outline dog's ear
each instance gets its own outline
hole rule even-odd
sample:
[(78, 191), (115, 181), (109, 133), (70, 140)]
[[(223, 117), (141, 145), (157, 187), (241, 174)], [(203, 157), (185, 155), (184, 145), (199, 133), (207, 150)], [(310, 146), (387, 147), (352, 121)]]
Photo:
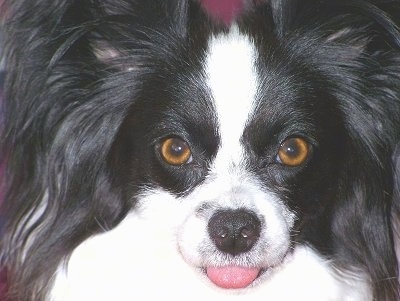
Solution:
[(142, 24), (152, 25), (153, 26), (168, 27), (172, 28), (183, 35), (185, 34), (187, 25), (189, 8), (193, 1), (187, 0), (157, 0), (135, 1), (124, 1), (102, 0), (100, 5), (102, 12), (101, 18), (108, 17), (115, 19), (123, 19), (125, 18), (133, 20), (134, 22), (138, 21)]
[[(367, 49), (369, 42), (369, 38), (364, 34), (362, 29), (356, 29), (349, 27), (344, 27), (329, 33), (330, 34), (324, 37), (326, 47), (331, 49), (336, 55), (337, 59), (347, 61), (347, 62), (356, 59)], [(340, 47), (343, 45), (347, 45), (347, 47)]]
[(102, 20), (96, 29), (91, 39), (91, 45), (93, 54), (97, 61), (122, 71), (130, 71), (136, 68), (140, 65), (140, 57), (146, 57), (146, 49), (150, 48), (158, 43), (162, 44), (162, 37), (186, 38), (189, 28), (188, 20), (194, 3), (184, 0), (173, 0), (169, 1), (159, 0), (149, 0), (143, 1), (131, 2), (128, 10), (130, 14), (126, 16), (126, 7), (119, 8), (111, 2), (110, 5), (104, 4)]
[[(275, 25), (275, 30), (278, 36), (278, 37), (282, 37), (284, 34), (291, 26), (294, 21), (294, 17), (296, 13), (298, 6), (298, 0), (284, 0), (280, 1), (272, 0), (271, 1), (272, 14)], [(263, 1), (256, 1), (256, 5)]]
[(92, 44), (93, 52), (96, 58), (100, 61), (104, 63), (107, 63), (121, 56), (121, 52), (116, 48), (111, 46), (110, 44), (105, 41), (97, 41)]
[(122, 71), (132, 71), (138, 66), (138, 62), (136, 58), (132, 57), (129, 58), (122, 47), (116, 46), (113, 45), (112, 41), (108, 40), (96, 40), (91, 44), (93, 53), (98, 62), (106, 66)]
[(134, 2), (129, 10), (131, 12), (127, 17), (125, 7), (118, 10), (114, 7), (103, 11), (103, 17), (90, 38), (93, 57), (100, 63), (108, 67), (123, 71), (131, 71), (143, 67), (147, 58), (153, 54), (157, 56), (176, 52), (176, 45), (183, 45), (195, 43), (206, 39), (211, 31), (220, 29), (220, 24), (211, 19), (202, 6), (201, 2), (197, 0), (150, 0)]
[(189, 18), (189, 5), (188, 1), (180, 0), (175, 0), (173, 1), (164, 1), (166, 6), (166, 10), (168, 18), (172, 21), (171, 25), (176, 33), (183, 37), (187, 35), (188, 26)]
[(359, 30), (356, 30), (350, 27), (344, 27), (330, 33), (326, 38), (326, 42), (331, 43), (341, 43), (347, 45), (351, 45), (356, 49), (362, 50), (366, 46), (368, 42), (368, 38), (360, 34)]
[[(397, 23), (399, 12), (398, 4), (376, 4), (350, 1), (341, 3), (338, 5), (333, 2), (328, 4), (324, 9), (327, 16), (336, 9), (338, 13), (336, 17), (330, 22), (326, 22), (326, 32), (331, 32), (327, 38), (327, 42), (334, 42), (354, 46), (354, 50), (366, 51), (372, 54), (378, 51), (390, 51), (393, 49), (400, 49), (400, 31)], [(342, 11), (353, 14), (351, 18), (345, 17)]]

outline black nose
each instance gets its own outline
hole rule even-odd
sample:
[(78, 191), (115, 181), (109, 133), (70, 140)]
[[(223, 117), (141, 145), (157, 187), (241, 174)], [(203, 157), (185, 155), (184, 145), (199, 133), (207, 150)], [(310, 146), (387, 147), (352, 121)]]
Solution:
[(261, 223), (257, 216), (253, 213), (240, 208), (239, 210), (231, 210), (217, 211), (210, 219), (208, 223), (208, 232), (213, 242), (220, 251), (234, 255), (246, 252), (250, 250), (259, 238), (261, 229)]

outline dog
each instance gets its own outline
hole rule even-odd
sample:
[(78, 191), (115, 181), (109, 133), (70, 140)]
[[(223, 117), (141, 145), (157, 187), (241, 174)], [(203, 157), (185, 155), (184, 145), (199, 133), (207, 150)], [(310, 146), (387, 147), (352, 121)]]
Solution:
[(397, 258), (399, 206), (399, 158), (397, 145), (400, 137), (400, 1), (358, 0), (247, 1), (231, 22), (223, 22), (207, 12), (202, 2), (186, 0), (36, 0), (5, 0), (5, 36), (6, 92), (2, 152), (6, 162), (6, 194), (2, 208), (6, 221), (2, 240), (1, 261), (8, 274), (8, 299), (19, 301), (141, 300), (155, 298), (192, 298), (200, 300), (244, 300), (399, 301), (399, 276)]

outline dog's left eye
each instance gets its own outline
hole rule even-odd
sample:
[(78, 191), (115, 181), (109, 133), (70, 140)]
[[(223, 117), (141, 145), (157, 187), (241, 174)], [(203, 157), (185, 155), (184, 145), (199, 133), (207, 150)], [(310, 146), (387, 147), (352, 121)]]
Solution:
[(182, 165), (188, 163), (192, 160), (192, 154), (191, 150), (189, 146), (185, 141), (180, 138), (175, 137), (171, 137), (166, 139), (162, 141), (159, 149), (161, 157), (165, 162), (171, 165), (177, 166)]
[(305, 139), (298, 137), (287, 138), (282, 144), (281, 143), (277, 158), (279, 162), (285, 165), (292, 167), (299, 166), (306, 161), (310, 154), (311, 147), (309, 143)]

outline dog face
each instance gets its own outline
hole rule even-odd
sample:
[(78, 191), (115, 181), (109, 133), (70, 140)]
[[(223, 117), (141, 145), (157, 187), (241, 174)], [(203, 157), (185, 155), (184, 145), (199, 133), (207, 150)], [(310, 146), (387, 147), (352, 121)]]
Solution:
[[(37, 52), (31, 38), (17, 39), (26, 49), (10, 39), (10, 45), (33, 56), (35, 73), (11, 70), (8, 99), (22, 99), (23, 109), (10, 102), (10, 116), (20, 116), (6, 123), (12, 161), (17, 167), (8, 193), (10, 218), (3, 257), (11, 268), (18, 299), (87, 300), (131, 299), (195, 294), (204, 298), (228, 299), (233, 296), (250, 300), (269, 299), (332, 300), (396, 300), (397, 270), (393, 244), (392, 217), (396, 210), (389, 192), (393, 189), (392, 153), (400, 135), (397, 123), (400, 115), (397, 48), (387, 35), (374, 34), (391, 26), (365, 17), (359, 10), (317, 2), (303, 6), (284, 2), (262, 3), (244, 12), (233, 25), (226, 26), (210, 21), (196, 2), (185, 3), (104, 1), (97, 9), (79, 2), (46, 13), (57, 13), (65, 26), (51, 32), (37, 20), (43, 48), (49, 51)], [(21, 33), (25, 22), (21, 13), (9, 32)], [(12, 89), (20, 80), (20, 75), (31, 79), (21, 91)], [(39, 62), (47, 61), (50, 69), (43, 72)], [(21, 62), (26, 57), (18, 52)], [(21, 185), (28, 188), (22, 194)]]
[[(134, 226), (141, 229), (153, 228), (156, 234), (151, 240), (158, 246), (160, 228), (184, 262), (198, 273), (200, 278), (206, 275), (216, 286), (231, 289), (241, 289), (262, 283), (289, 261), (297, 243), (310, 243), (326, 252), (331, 246), (331, 234), (323, 228), (332, 221), (332, 207), (337, 200), (337, 178), (341, 171), (345, 134), (334, 99), (316, 85), (312, 74), (306, 74), (294, 64), (292, 71), (276, 64), (276, 60), (262, 57), (266, 50), (259, 47), (251, 35), (246, 35), (234, 26), (229, 32), (211, 35), (199, 49), (185, 49), (191, 56), (181, 64), (190, 66), (178, 70), (170, 68), (171, 58), (161, 64), (144, 85), (148, 86), (137, 99), (121, 127), (110, 158), (110, 164), (127, 199), (134, 203), (134, 211), (142, 220), (151, 221), (151, 226)], [(176, 61), (183, 58), (178, 50)]]
[[(266, 50), (257, 45), (255, 37), (233, 27), (229, 32), (210, 35), (202, 47), (185, 49), (191, 55), (182, 64), (185, 68), (171, 70), (171, 58), (159, 64), (156, 72), (148, 76), (147, 81), (121, 126), (109, 158), (109, 166), (125, 198), (134, 205), (132, 210), (114, 230), (88, 240), (74, 251), (70, 260), (67, 275), (58, 277), (53, 291), (57, 299), (65, 286), (73, 283), (74, 290), (68, 296), (71, 300), (87, 293), (86, 283), (104, 283), (97, 275), (101, 275), (105, 262), (113, 262), (112, 267), (106, 266), (121, 284), (128, 279), (136, 283), (148, 294), (186, 295), (194, 291), (201, 291), (201, 296), (225, 298), (233, 293), (256, 299), (268, 294), (271, 298), (289, 298), (332, 300), (347, 297), (357, 299), (370, 298), (371, 292), (366, 285), (367, 277), (361, 269), (357, 276), (345, 275), (345, 285), (337, 281), (334, 270), (314, 248), (327, 253), (332, 247), (331, 234), (327, 228), (333, 219), (333, 208), (339, 194), (337, 178), (344, 168), (340, 157), (345, 154), (345, 133), (334, 98), (315, 84), (311, 69), (307, 75), (294, 62), (291, 70), (263, 56)], [(284, 290), (287, 281), (296, 282), (300, 288), (306, 283), (319, 281), (321, 287), (316, 290), (300, 289)], [(122, 296), (136, 296), (142, 293), (122, 285), (118, 287)], [(96, 251), (110, 245), (114, 248), (102, 254)], [(107, 291), (99, 290), (98, 298), (108, 298)], [(157, 283), (158, 290), (154, 293), (148, 283)], [(178, 51), (176, 61), (182, 60), (182, 52)]]

